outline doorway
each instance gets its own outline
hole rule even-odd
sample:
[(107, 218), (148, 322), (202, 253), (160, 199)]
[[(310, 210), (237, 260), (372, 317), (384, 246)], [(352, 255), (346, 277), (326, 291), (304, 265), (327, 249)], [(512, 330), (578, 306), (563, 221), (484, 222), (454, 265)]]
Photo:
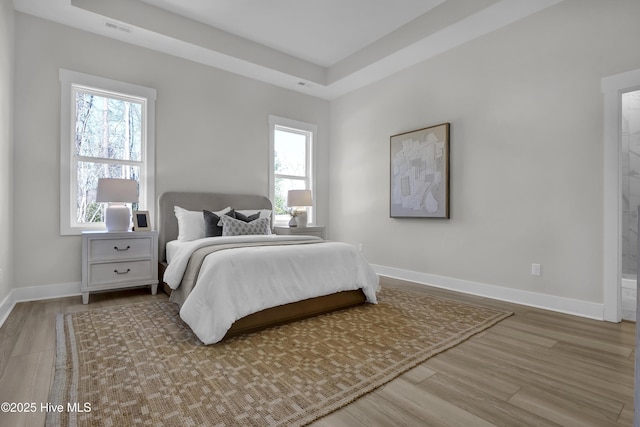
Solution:
[[(629, 243), (623, 243), (623, 228), (630, 229), (632, 221), (637, 224), (637, 217), (631, 217), (631, 210), (636, 212), (632, 215), (637, 215), (637, 207), (640, 201), (629, 196), (627, 208), (628, 216), (624, 218), (625, 207), (626, 203), (623, 199), (623, 171), (625, 164), (622, 147), (623, 139), (623, 128), (622, 103), (624, 94), (640, 91), (640, 69), (602, 78), (602, 91), (604, 95), (604, 145), (603, 149), (604, 173), (603, 252), (603, 319), (612, 322), (618, 322), (622, 320), (623, 246), (631, 247), (634, 243), (631, 238), (627, 238)], [(626, 267), (635, 262), (631, 258), (627, 258)], [(630, 285), (635, 279), (629, 278), (624, 284)], [(635, 239), (637, 240), (637, 225)], [(625, 294), (629, 292), (625, 288)]]
[(621, 158), (622, 221), (621, 228), (621, 242), (622, 246), (621, 255), (621, 310), (622, 319), (635, 321), (636, 315), (637, 282), (638, 266), (638, 206), (640, 206), (640, 90), (620, 93), (619, 127)]

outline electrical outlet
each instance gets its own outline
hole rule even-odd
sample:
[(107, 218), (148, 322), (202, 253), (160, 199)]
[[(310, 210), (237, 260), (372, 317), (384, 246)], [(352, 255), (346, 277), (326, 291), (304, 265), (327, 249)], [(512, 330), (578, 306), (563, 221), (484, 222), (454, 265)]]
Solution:
[(531, 275), (536, 276), (541, 276), (541, 264), (537, 264), (535, 263), (531, 265)]
[(363, 245), (364, 244), (360, 243), (358, 245), (358, 250), (359, 252), (363, 252)]

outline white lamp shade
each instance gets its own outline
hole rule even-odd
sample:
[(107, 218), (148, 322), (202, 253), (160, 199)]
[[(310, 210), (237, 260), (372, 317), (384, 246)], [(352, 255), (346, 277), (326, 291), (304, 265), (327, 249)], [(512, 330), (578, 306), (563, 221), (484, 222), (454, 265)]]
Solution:
[(131, 203), (138, 202), (138, 190), (137, 182), (133, 180), (125, 179), (100, 178), (98, 182), (96, 198), (96, 202), (108, 202)]
[(311, 206), (313, 205), (312, 200), (311, 190), (288, 190), (287, 205), (289, 207), (294, 207)]

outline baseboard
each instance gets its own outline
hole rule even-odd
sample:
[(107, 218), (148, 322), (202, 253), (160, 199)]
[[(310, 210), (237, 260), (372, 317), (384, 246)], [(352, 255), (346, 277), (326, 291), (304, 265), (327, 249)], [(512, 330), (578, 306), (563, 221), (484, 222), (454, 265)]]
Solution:
[(8, 317), (15, 306), (15, 302), (12, 297), (12, 289), (9, 293), (0, 304), (0, 327), (2, 326)]
[(14, 287), (0, 304), (0, 327), (3, 325), (13, 309), (16, 303), (23, 302), (75, 296), (81, 295), (80, 289), (81, 285), (79, 281), (75, 283), (67, 283), (15, 288)]
[(413, 271), (378, 265), (372, 265), (375, 272), (380, 275), (430, 286), (518, 304), (533, 307), (599, 320), (604, 320), (604, 304), (585, 301), (515, 289), (482, 283)]
[[(599, 320), (604, 320), (604, 305), (596, 303), (514, 289), (471, 281), (378, 265), (372, 265), (375, 272), (380, 275), (445, 289), (543, 309)], [(0, 327), (3, 325), (16, 303), (22, 302), (58, 298), (81, 295), (79, 282), (16, 288), (12, 289), (0, 304)]]

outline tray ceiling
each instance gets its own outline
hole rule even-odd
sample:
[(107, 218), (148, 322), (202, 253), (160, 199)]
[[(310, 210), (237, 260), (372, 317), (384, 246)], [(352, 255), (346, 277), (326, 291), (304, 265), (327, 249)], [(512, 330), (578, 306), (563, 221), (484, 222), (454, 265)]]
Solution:
[(101, 35), (184, 58), (259, 80), (326, 99), (332, 99), (373, 82), (558, 3), (563, 0), (385, 0), (258, 0), (13, 0), (16, 10)]

